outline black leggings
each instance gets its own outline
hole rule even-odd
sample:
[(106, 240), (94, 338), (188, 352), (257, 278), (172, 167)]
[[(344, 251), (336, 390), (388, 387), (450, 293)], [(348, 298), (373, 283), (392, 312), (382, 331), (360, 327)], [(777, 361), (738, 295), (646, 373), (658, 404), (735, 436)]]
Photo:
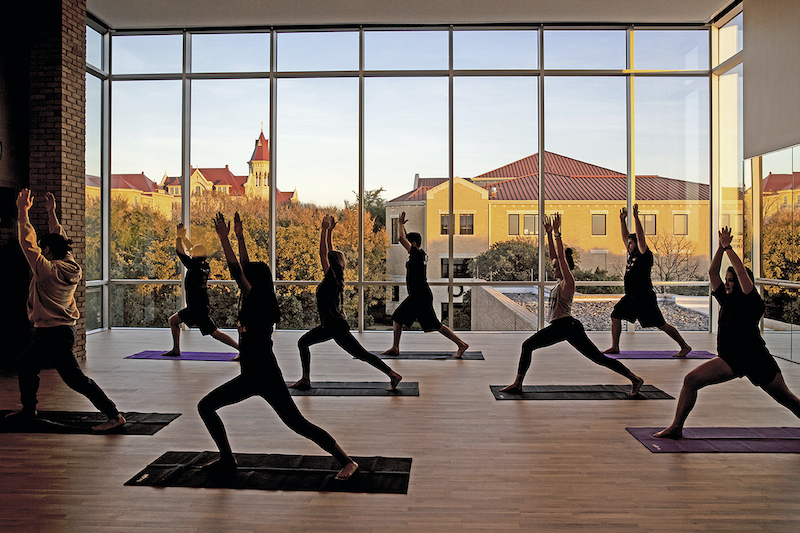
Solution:
[[(286, 425), (298, 434), (311, 440), (333, 456), (343, 466), (349, 464), (350, 460), (337, 445), (335, 439), (324, 430), (308, 421), (299, 411), (290, 395), (271, 349), (271, 342), (269, 353), (242, 353), (241, 357), (243, 361), (242, 372), (239, 376), (214, 389), (199, 402), (198, 411), (212, 438), (218, 446), (222, 457), (228, 459), (232, 458), (232, 452), (223, 423), (216, 411), (222, 407), (240, 402), (253, 396), (260, 396), (266, 400)], [(249, 367), (244, 361), (253, 357), (271, 357), (272, 361)]]
[(352, 356), (369, 364), (388, 376), (392, 375), (392, 370), (382, 359), (366, 350), (355, 338), (350, 331), (346, 321), (332, 325), (324, 325), (318, 326), (309, 331), (298, 340), (298, 347), (300, 351), (302, 369), (305, 376), (310, 375), (310, 363), (311, 357), (310, 346), (332, 339), (343, 349)]
[(547, 326), (530, 337), (523, 343), (518, 370), (518, 374), (524, 376), (531, 365), (532, 352), (536, 349), (552, 345), (565, 340), (586, 357), (597, 364), (608, 368), (625, 377), (629, 377), (631, 373), (627, 367), (617, 360), (606, 356), (593, 344), (586, 334), (581, 322), (572, 317), (565, 317), (553, 321)]

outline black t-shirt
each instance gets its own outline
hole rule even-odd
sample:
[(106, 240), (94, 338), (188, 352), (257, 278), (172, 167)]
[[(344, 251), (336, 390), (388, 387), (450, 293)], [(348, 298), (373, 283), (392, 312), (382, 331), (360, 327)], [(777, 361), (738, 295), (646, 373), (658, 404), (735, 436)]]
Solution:
[(408, 293), (412, 297), (425, 297), (431, 294), (427, 281), (426, 267), (427, 257), (425, 251), (413, 246), (409, 251), (409, 256), (406, 265), (407, 274), (406, 279)]
[(316, 292), (316, 299), (317, 307), (322, 326), (330, 325), (337, 321), (346, 321), (346, 316), (343, 310), (344, 289), (343, 285), (339, 284), (333, 276), (326, 274), (323, 280), (318, 286)]
[(185, 279), (185, 283), (187, 306), (194, 309), (208, 308), (209, 304), (209, 300), (207, 292), (207, 283), (210, 276), (210, 266), (205, 258), (199, 259), (192, 258), (179, 252), (177, 254), (183, 264), (187, 269), (187, 274)]
[(654, 260), (652, 252), (649, 248), (642, 254), (637, 248), (628, 256), (624, 278), (624, 286), (626, 294), (634, 296), (646, 294), (654, 290), (652, 285), (651, 276), (651, 271)]
[(718, 323), (717, 348), (720, 354), (734, 352), (761, 351), (766, 349), (766, 344), (761, 335), (759, 328), (759, 321), (765, 310), (765, 305), (757, 290), (753, 289), (749, 294), (738, 293), (726, 294), (724, 282), (712, 293), (721, 306)]

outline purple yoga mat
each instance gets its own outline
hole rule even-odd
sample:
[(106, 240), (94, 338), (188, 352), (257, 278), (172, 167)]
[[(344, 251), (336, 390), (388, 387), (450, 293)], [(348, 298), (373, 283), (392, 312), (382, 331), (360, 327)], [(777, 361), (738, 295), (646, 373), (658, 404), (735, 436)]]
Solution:
[(643, 428), (626, 428), (628, 432), (638, 440), (653, 453), (800, 453), (800, 428), (786, 427), (758, 427), (748, 428), (730, 427), (684, 428), (683, 438), (676, 440), (652, 437), (654, 433), (661, 431), (664, 427), (647, 427)]
[(678, 350), (670, 350), (668, 351), (622, 351), (618, 354), (605, 354), (609, 357), (615, 359), (710, 359), (716, 356), (708, 351), (698, 350), (693, 350), (684, 358), (674, 358), (672, 357)]
[(165, 360), (188, 360), (211, 361), (231, 361), (236, 357), (237, 353), (213, 352), (200, 352), (182, 351), (180, 357), (166, 357), (161, 354), (167, 353), (164, 349), (160, 351), (144, 351), (125, 357), (127, 359), (142, 359)]

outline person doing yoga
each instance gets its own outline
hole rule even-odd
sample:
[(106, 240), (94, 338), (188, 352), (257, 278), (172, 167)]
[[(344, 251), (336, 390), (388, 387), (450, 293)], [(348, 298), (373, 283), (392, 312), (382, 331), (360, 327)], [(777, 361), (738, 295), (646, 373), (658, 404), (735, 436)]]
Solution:
[(403, 326), (410, 327), (416, 319), (425, 332), (437, 331), (455, 343), (458, 349), (453, 357), (460, 358), (468, 348), (468, 344), (464, 342), (448, 327), (442, 324), (437, 318), (433, 308), (433, 295), (427, 282), (426, 269), (427, 255), (421, 248), (422, 240), (420, 233), (406, 233), (404, 225), (407, 221), (403, 211), (399, 218), (399, 243), (409, 252), (409, 257), (406, 263), (406, 281), (408, 292), (408, 296), (398, 307), (393, 314), (393, 346), (382, 354), (387, 355), (400, 355), (399, 345)]
[(203, 336), (208, 335), (239, 351), (238, 344), (228, 335), (220, 331), (210, 316), (208, 289), (207, 284), (210, 274), (210, 268), (205, 247), (201, 244), (193, 245), (186, 237), (186, 231), (183, 224), (177, 224), (176, 254), (187, 270), (185, 281), (187, 307), (170, 316), (168, 321), (171, 331), (173, 342), (173, 349), (161, 355), (171, 357), (177, 357), (181, 356), (180, 345), (180, 323), (186, 323), (188, 327), (198, 326)]
[(19, 243), (32, 271), (27, 308), (28, 316), (34, 327), (34, 342), (20, 356), (18, 379), (22, 409), (6, 416), (20, 420), (31, 419), (37, 417), (37, 409), (40, 371), (48, 365), (56, 369), (63, 381), (71, 388), (89, 399), (96, 408), (108, 417), (107, 421), (92, 428), (96, 432), (105, 432), (124, 426), (126, 420), (103, 390), (81, 370), (73, 350), (76, 337), (75, 323), (80, 316), (74, 296), (83, 271), (71, 253), (72, 240), (68, 238), (57, 217), (55, 196), (49, 192), (45, 195), (49, 232), (38, 238), (28, 216), (34, 199), (29, 189), (23, 189), (17, 197)]
[(253, 396), (260, 396), (267, 401), (286, 425), (295, 432), (311, 440), (333, 456), (342, 466), (335, 479), (346, 480), (358, 470), (358, 464), (352, 460), (326, 431), (308, 421), (299, 411), (290, 395), (273, 351), (272, 334), (274, 325), (279, 320), (280, 314), (274, 290), (271, 272), (268, 266), (261, 262), (250, 262), (246, 250), (241, 221), (237, 213), (234, 219), (234, 232), (237, 238), (241, 263), (237, 259), (228, 238), (230, 227), (222, 214), (217, 213), (214, 222), (232, 276), (236, 281), (241, 293), (241, 304), (239, 314), (240, 375), (213, 390), (198, 403), (198, 411), (210, 434), (220, 450), (220, 458), (204, 466), (218, 476), (234, 476), (237, 465), (223, 423), (216, 411), (222, 407), (240, 402)]
[(620, 225), (622, 238), (628, 252), (628, 256), (624, 278), (625, 294), (615, 306), (611, 314), (612, 328), (612, 346), (603, 352), (607, 354), (620, 354), (619, 345), (623, 319), (632, 323), (638, 319), (643, 327), (657, 327), (678, 343), (680, 350), (672, 357), (684, 357), (691, 351), (691, 347), (685, 341), (676, 328), (666, 322), (658, 306), (656, 295), (651, 278), (651, 271), (654, 261), (653, 254), (647, 244), (643, 227), (640, 220), (638, 204), (633, 204), (633, 214), (635, 233), (629, 233), (627, 222), (627, 207), (620, 210)]
[(324, 215), (321, 228), (319, 256), (324, 273), (323, 281), (318, 285), (316, 292), (317, 307), (321, 324), (303, 335), (298, 342), (302, 367), (302, 378), (290, 386), (300, 390), (306, 390), (311, 388), (310, 371), (311, 359), (310, 346), (332, 339), (350, 355), (367, 363), (387, 375), (390, 379), (389, 391), (395, 390), (402, 377), (378, 357), (364, 349), (351, 333), (343, 310), (344, 294), (344, 271), (346, 264), (344, 254), (332, 248), (332, 233), (337, 221), (330, 215)]
[[(800, 399), (788, 389), (778, 365), (768, 350), (759, 330), (759, 323), (765, 309), (765, 304), (754, 286), (752, 272), (745, 267), (731, 245), (733, 239), (730, 228), (724, 227), (719, 233), (719, 245), (709, 267), (709, 277), (714, 296), (720, 304), (717, 339), (718, 356), (700, 365), (686, 375), (679, 397), (675, 416), (671, 425), (653, 436), (674, 439), (681, 439), (685, 421), (696, 403), (698, 391), (704, 387), (747, 376), (753, 384), (760, 387), (779, 403), (791, 410), (794, 415), (800, 418)], [(724, 281), (719, 277), (723, 255), (727, 255), (731, 265), (726, 269)]]
[(637, 395), (644, 382), (619, 361), (605, 356), (588, 338), (581, 322), (571, 316), (571, 307), (575, 289), (575, 281), (571, 271), (574, 266), (571, 248), (565, 250), (561, 238), (561, 214), (554, 214), (552, 220), (546, 216), (542, 222), (548, 238), (549, 252), (555, 277), (559, 283), (550, 291), (548, 326), (537, 332), (523, 343), (517, 374), (513, 383), (501, 389), (501, 392), (522, 393), (524, 378), (530, 366), (533, 351), (565, 340), (581, 353), (595, 363), (608, 368), (630, 380), (633, 385), (628, 395), (632, 397)]

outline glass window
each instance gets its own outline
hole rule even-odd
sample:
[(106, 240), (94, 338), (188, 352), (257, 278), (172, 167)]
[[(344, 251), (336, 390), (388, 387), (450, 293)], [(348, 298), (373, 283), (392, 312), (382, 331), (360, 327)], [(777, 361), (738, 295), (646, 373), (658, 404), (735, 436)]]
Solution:
[(800, 188), (800, 148), (788, 148), (762, 156), (762, 218), (761, 251), (762, 273), (764, 278), (794, 281), (800, 280), (800, 270), (797, 265), (797, 261), (793, 258), (792, 244), (797, 241), (799, 217), (794, 204), (783, 200)]
[(509, 214), (508, 219), (508, 235), (519, 235), (519, 214)]
[(87, 63), (99, 69), (103, 70), (103, 35), (98, 32), (89, 26), (86, 26), (86, 59)]
[(357, 71), (359, 67), (359, 33), (352, 31), (328, 31), (326, 32), (281, 32), (277, 34), (277, 70), (282, 71)]
[(474, 230), (473, 226), (474, 216), (473, 214), (461, 214), (459, 217), (460, 222), (459, 233), (461, 235), (472, 235)]
[(612, 69), (621, 70), (626, 68), (626, 32), (622, 30), (545, 30), (544, 35), (544, 69)]
[[(345, 280), (358, 280), (359, 228), (358, 192), (358, 80), (354, 78), (312, 78), (307, 79), (279, 79), (277, 85), (277, 159), (280, 163), (275, 176), (277, 189), (287, 196), (297, 190), (297, 198), (282, 201), (277, 212), (276, 235), (277, 257), (276, 278), (284, 280), (321, 280), (323, 276), (319, 258), (319, 239), (322, 217), (329, 213), (339, 221), (332, 236), (334, 248), (343, 252), (346, 259)], [(385, 255), (387, 241), (384, 226), (374, 233), (372, 217), (368, 217), (369, 233), (365, 233), (365, 253)], [(313, 293), (313, 287), (299, 289)]]
[(364, 42), (365, 70), (445, 70), (449, 68), (449, 37), (447, 31), (426, 30), (428, 31), (364, 31)]
[(634, 35), (634, 69), (651, 70), (657, 69), (668, 70), (705, 70), (709, 68), (709, 43), (708, 30), (635, 30)]
[(688, 235), (688, 224), (689, 214), (673, 214), (673, 234), (679, 236), (683, 236)]
[(453, 31), (453, 59), (454, 69), (536, 69), (538, 62), (538, 32), (534, 30), (495, 30), (491, 31), (481, 30)]
[(737, 53), (743, 50), (743, 13), (739, 13), (730, 21), (721, 28), (718, 33), (719, 55), (719, 61), (723, 62)]
[(606, 214), (592, 214), (591, 217), (592, 235), (606, 235)]
[(441, 224), (440, 227), (440, 234), (443, 235), (448, 235), (449, 217), (449, 215), (443, 214), (440, 217)]
[(122, 35), (112, 35), (112, 70), (113, 74), (182, 73), (183, 45), (183, 38), (181, 34), (173, 34), (171, 35), (144, 35), (140, 36)]
[(205, 33), (193, 33), (191, 43), (192, 50), (191, 61), (191, 71), (196, 73), (217, 72), (268, 72), (270, 68), (270, 33), (225, 33), (221, 34)]
[(656, 220), (657, 214), (643, 214), (641, 218), (643, 228), (645, 235), (656, 235), (657, 231), (657, 227)]
[(102, 223), (101, 192), (103, 188), (101, 157), (102, 149), (102, 81), (87, 73), (86, 78), (86, 92), (85, 123), (86, 139), (85, 162), (85, 198), (86, 244), (85, 274), (87, 280), (97, 280), (102, 278)]
[(539, 231), (538, 214), (524, 214), (524, 235), (538, 235)]
[(399, 244), (399, 218), (391, 218), (391, 244)]
[[(454, 267), (453, 272), (453, 278), (469, 278), (470, 276), (468, 271), (470, 259), (464, 258), (454, 258), (453, 263)], [(441, 266), (442, 278), (449, 278), (449, 260), (446, 258), (441, 258)]]

